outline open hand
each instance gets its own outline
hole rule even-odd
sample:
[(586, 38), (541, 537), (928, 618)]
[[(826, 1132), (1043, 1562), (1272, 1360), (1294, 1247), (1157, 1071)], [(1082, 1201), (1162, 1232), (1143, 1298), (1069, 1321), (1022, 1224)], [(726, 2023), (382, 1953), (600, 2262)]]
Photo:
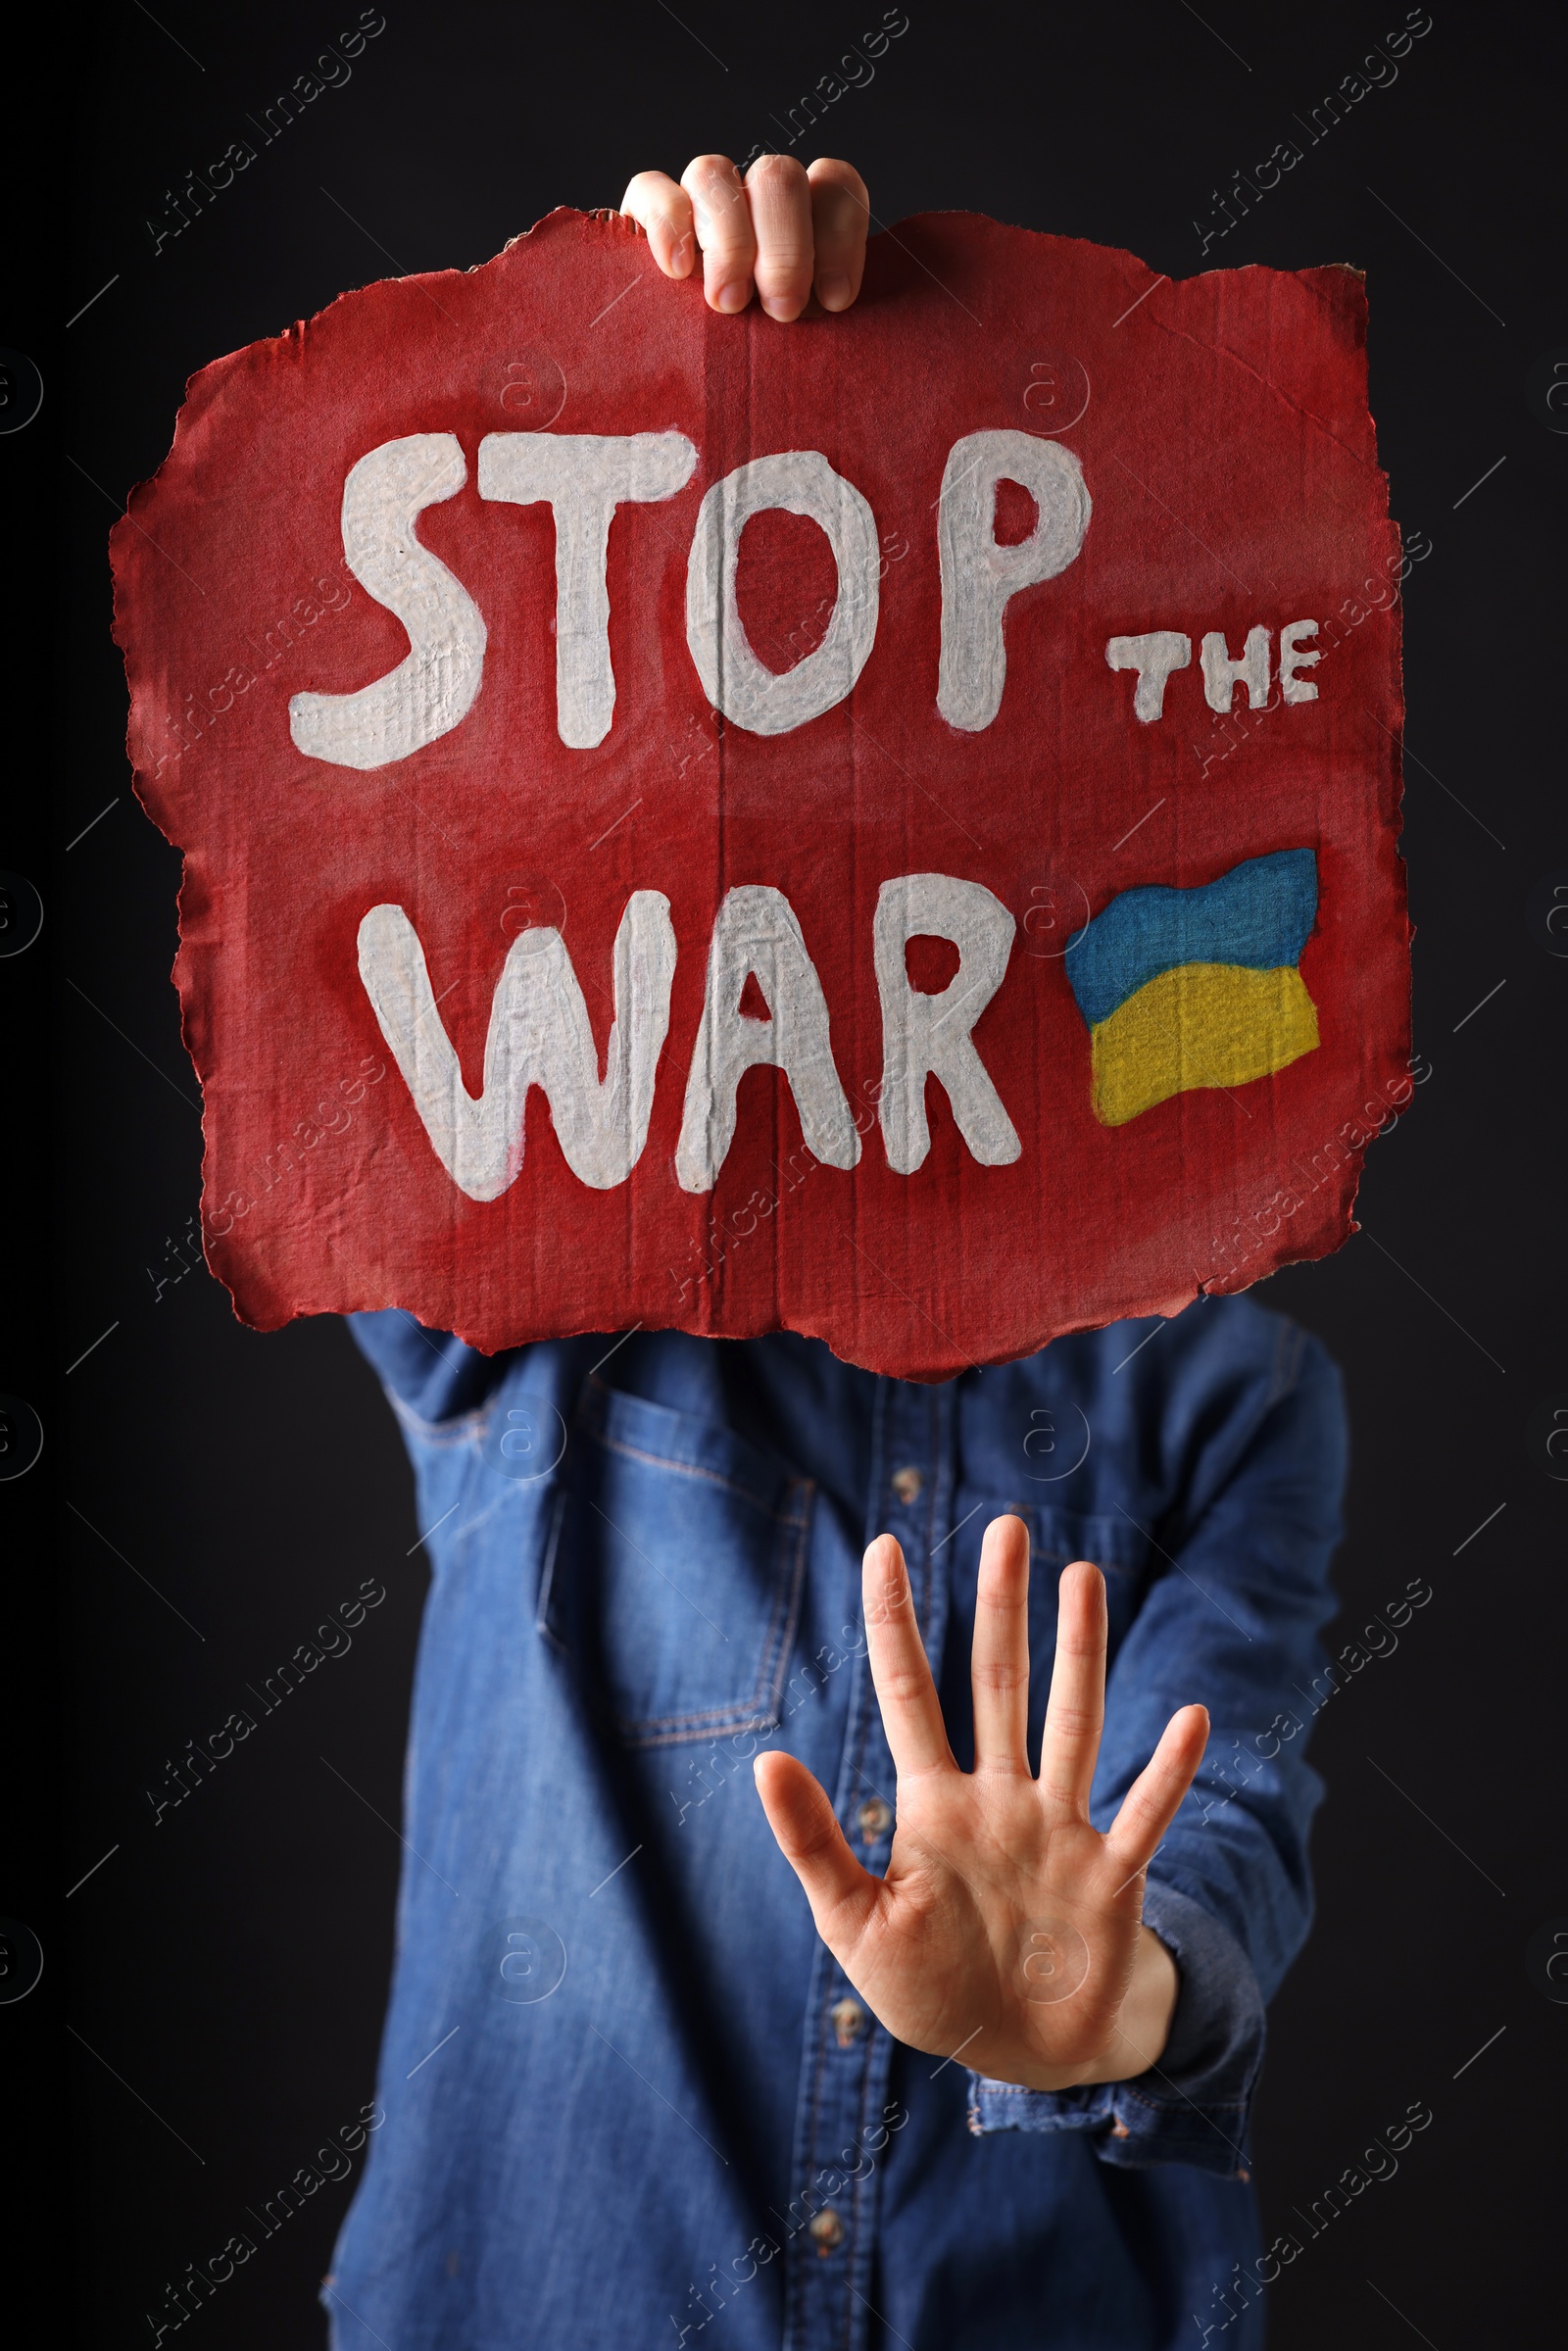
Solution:
[(745, 310), (755, 288), (764, 313), (783, 323), (798, 318), (814, 290), (819, 307), (831, 313), (848, 309), (860, 290), (869, 215), (866, 186), (851, 164), (819, 159), (807, 168), (788, 155), (763, 155), (742, 175), (729, 158), (707, 154), (691, 162), (678, 184), (661, 171), (641, 171), (629, 182), (620, 211), (644, 228), (660, 269), (673, 278), (689, 276), (702, 250), (706, 300), (717, 312), (731, 314)]
[(1200, 1766), (1209, 1728), (1203, 1707), (1185, 1706), (1172, 1719), (1106, 1835), (1092, 1827), (1087, 1808), (1102, 1725), (1107, 1632), (1103, 1577), (1089, 1562), (1071, 1564), (1060, 1575), (1057, 1639), (1038, 1781), (1027, 1764), (1029, 1544), (1023, 1521), (1009, 1515), (991, 1522), (982, 1548), (971, 1663), (976, 1767), (967, 1775), (955, 1762), (918, 1629), (902, 1550), (892, 1536), (880, 1536), (864, 1553), (863, 1595), (871, 1669), (897, 1775), (896, 1825), (886, 1878), (871, 1876), (853, 1856), (825, 1791), (800, 1761), (776, 1750), (759, 1756), (754, 1768), (769, 1826), (805, 1888), (819, 1934), (872, 2012), (899, 2040), (995, 2079), (1044, 2090), (1135, 2077), (1162, 2054), (1179, 1985), (1173, 1960), (1141, 1919), (1145, 1870)]

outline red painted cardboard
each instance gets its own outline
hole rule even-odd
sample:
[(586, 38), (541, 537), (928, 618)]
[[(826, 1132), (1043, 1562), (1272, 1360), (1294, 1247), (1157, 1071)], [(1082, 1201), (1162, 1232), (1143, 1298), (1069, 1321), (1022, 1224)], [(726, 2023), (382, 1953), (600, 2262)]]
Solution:
[[(169, 459), (113, 534), (117, 637), (126, 657), (137, 792), (185, 859), (176, 981), (205, 1102), (204, 1239), (245, 1322), (394, 1303), (489, 1350), (548, 1334), (669, 1325), (733, 1337), (788, 1326), (880, 1371), (928, 1379), (1250, 1280), (1344, 1241), (1365, 1145), (1408, 1098), (1408, 938), (1399, 854), (1398, 546), (1366, 405), (1364, 288), (1348, 269), (1221, 270), (1171, 283), (1129, 255), (949, 213), (872, 238), (862, 297), (848, 317), (716, 318), (694, 282), (665, 282), (629, 223), (558, 211), (483, 268), (374, 284), (193, 377)], [(1087, 927), (1131, 891), (1203, 891), (1254, 860), (1308, 850), (1316, 891), (1299, 955), (1178, 929), (1122, 975), (1144, 1011), (1074, 994)], [(479, 1100), (491, 1028), (515, 1092), (540, 1053), (610, 1050), (616, 935), (637, 893), (640, 926), (621, 956), (623, 1083), (465, 1109), (441, 1054)], [(1218, 1084), (1253, 1048), (1220, 1031), (1269, 970), (1317, 1041), (1269, 1073)], [(817, 520), (773, 507), (740, 532), (729, 637), (722, 635), (737, 468), (793, 452), (819, 456), (755, 476), (758, 495), (828, 500), (847, 580)], [(580, 463), (631, 468), (605, 539), (585, 490), (545, 502), (558, 436), (601, 436)], [(1190, 645), (1150, 716), (1154, 683), (1106, 649), (1162, 631)], [(396, 452), (417, 439), (429, 504), (399, 522)], [(730, 946), (703, 1029), (714, 922), (727, 899)], [(1123, 1117), (1150, 1068), (1170, 1066), (1180, 1089)], [(921, 1083), (920, 1037), (967, 1091), (967, 1133), (940, 1069)], [(343, 531), (345, 482), (368, 460), (372, 500)], [(794, 1076), (762, 1062), (728, 1082), (745, 1050), (794, 1056)], [(1167, 975), (1232, 968), (1213, 999)], [(974, 918), (958, 1001), (950, 930)], [(1204, 1037), (1157, 1035), (1176, 1016), (1209, 1021)]]

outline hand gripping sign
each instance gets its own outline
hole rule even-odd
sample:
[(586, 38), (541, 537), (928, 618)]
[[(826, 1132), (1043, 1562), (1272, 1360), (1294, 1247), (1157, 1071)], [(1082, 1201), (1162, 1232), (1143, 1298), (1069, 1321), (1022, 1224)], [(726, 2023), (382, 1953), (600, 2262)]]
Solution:
[(665, 283), (629, 223), (559, 211), (482, 269), (373, 285), (195, 377), (163, 470), (136, 493), (112, 548), (139, 793), (185, 858), (177, 982), (206, 1105), (205, 1245), (248, 1323), (393, 1302), (490, 1350), (544, 1335), (660, 1325), (736, 1337), (788, 1326), (880, 1371), (934, 1378), (1120, 1316), (1170, 1311), (1343, 1241), (1366, 1143), (1408, 1097), (1408, 939), (1398, 849), (1398, 548), (1365, 402), (1364, 291), (1349, 269), (1219, 271), (1172, 284), (1124, 254), (945, 214), (873, 239), (861, 300), (846, 318), (714, 318), (695, 281)]

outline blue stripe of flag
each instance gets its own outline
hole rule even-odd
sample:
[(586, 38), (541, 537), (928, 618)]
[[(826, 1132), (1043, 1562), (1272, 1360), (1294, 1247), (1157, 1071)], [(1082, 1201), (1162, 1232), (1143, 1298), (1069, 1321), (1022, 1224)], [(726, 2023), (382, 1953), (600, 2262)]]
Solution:
[(1226, 964), (1266, 970), (1297, 964), (1315, 919), (1318, 894), (1316, 858), (1313, 850), (1303, 848), (1274, 853), (1243, 862), (1210, 884), (1189, 889), (1152, 885), (1123, 892), (1087, 925), (1070, 947), (1065, 963), (1079, 1008), (1091, 1029), (1108, 1017), (1136, 991), (1159, 975), (1188, 963)]

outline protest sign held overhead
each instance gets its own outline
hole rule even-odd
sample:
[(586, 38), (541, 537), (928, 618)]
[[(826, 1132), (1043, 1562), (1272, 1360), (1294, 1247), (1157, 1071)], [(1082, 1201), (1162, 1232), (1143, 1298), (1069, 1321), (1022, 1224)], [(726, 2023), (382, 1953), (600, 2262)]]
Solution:
[(666, 283), (630, 223), (560, 211), (484, 267), (372, 285), (194, 377), (166, 465), (134, 495), (112, 549), (139, 794), (185, 858), (177, 982), (205, 1102), (204, 1242), (247, 1322), (394, 1303), (489, 1350), (545, 1335), (662, 1324), (732, 1337), (790, 1327), (874, 1369), (928, 1378), (1033, 1349), (1060, 1331), (1178, 1307), (1343, 1241), (1365, 1147), (1408, 1098), (1408, 940), (1398, 835), (1398, 546), (1366, 405), (1363, 286), (1348, 269), (1223, 270), (1172, 284), (1127, 255), (960, 215), (926, 216), (871, 240), (862, 298), (844, 318), (714, 317), (695, 281)]

